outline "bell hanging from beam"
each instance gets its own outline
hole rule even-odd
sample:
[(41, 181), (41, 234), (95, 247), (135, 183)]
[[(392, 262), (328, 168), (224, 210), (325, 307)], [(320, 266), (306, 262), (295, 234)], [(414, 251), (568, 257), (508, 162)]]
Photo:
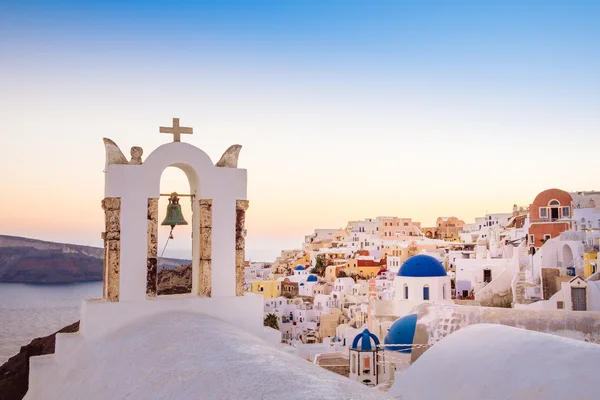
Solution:
[(174, 191), (169, 199), (169, 204), (167, 208), (166, 216), (164, 220), (161, 225), (171, 226), (170, 238), (173, 239), (172, 232), (175, 226), (180, 225), (188, 225), (188, 222), (184, 218), (182, 213), (181, 206), (179, 203), (179, 198)]

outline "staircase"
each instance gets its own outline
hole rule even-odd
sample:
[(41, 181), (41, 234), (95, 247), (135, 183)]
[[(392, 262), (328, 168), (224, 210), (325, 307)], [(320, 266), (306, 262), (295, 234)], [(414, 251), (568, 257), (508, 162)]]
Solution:
[(523, 242), (518, 248), (519, 265), (518, 280), (516, 286), (516, 304), (529, 304), (533, 303), (533, 300), (527, 299), (525, 297), (525, 291), (527, 287), (533, 287), (538, 285), (531, 283), (526, 280), (526, 271), (530, 269), (529, 260), (528, 249)]

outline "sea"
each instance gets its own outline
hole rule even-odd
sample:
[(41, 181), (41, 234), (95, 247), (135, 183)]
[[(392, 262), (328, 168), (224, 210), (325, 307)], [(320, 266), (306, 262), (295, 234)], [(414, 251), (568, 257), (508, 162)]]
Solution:
[(0, 365), (19, 352), (21, 346), (28, 344), (35, 338), (49, 335), (80, 319), (79, 310), (83, 300), (89, 298), (97, 298), (102, 296), (102, 282), (87, 282), (85, 283), (61, 284), (32, 284), (0, 283)]

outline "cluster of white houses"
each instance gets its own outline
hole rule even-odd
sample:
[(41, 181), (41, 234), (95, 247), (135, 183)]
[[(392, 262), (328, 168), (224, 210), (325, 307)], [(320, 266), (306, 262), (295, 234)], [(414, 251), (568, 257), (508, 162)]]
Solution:
[[(479, 322), (498, 320), (496, 313), (507, 314), (506, 324), (596, 342), (600, 342), (600, 335), (594, 327), (600, 326), (600, 275), (597, 269), (600, 233), (600, 192), (569, 193), (558, 189), (550, 189), (539, 194), (528, 207), (514, 206), (512, 213), (490, 214), (476, 219), (473, 224), (456, 224), (457, 218), (439, 218), (436, 228), (423, 228), (408, 218), (384, 217), (349, 222), (345, 229), (318, 229), (306, 237), (301, 249), (284, 251), (273, 265), (253, 265), (246, 268), (246, 291), (264, 295), (264, 314), (276, 314), (283, 342), (293, 344), (299, 354), (325, 366), (329, 359), (337, 357), (349, 365), (348, 375), (368, 384), (377, 384), (394, 376), (392, 371), (415, 360), (426, 348), (461, 326), (451, 323), (452, 318), (431, 321), (421, 319), (432, 310), (447, 317), (451, 313), (480, 313)], [(550, 323), (559, 311), (574, 320), (558, 329)], [(534, 318), (538, 323), (523, 323), (528, 318)], [(381, 362), (385, 348), (388, 354), (385, 362)], [(579, 319), (592, 322), (582, 324)]]
[[(259, 399), (280, 397), (282, 381), (291, 398), (386, 398), (385, 394), (362, 385), (386, 387), (393, 396), (415, 393), (411, 398), (465, 397), (484, 398), (487, 387), (502, 387), (502, 396), (528, 398), (595, 398), (597, 382), (591, 371), (600, 363), (600, 347), (586, 342), (600, 343), (600, 312), (600, 285), (597, 272), (599, 203), (598, 193), (571, 194), (555, 189), (541, 193), (527, 210), (516, 208), (511, 216), (489, 215), (469, 227), (455, 217), (439, 218), (435, 227), (424, 228), (408, 219), (387, 217), (352, 222), (344, 230), (319, 230), (307, 237), (301, 250), (284, 252), (274, 265), (244, 264), (245, 211), (248, 207), (246, 170), (236, 168), (240, 145), (231, 146), (215, 164), (204, 151), (180, 141), (180, 134), (193, 132), (174, 119), (172, 128), (160, 127), (160, 131), (174, 134), (173, 142), (157, 148), (143, 161), (141, 147), (132, 147), (129, 161), (114, 142), (105, 138), (106, 157), (105, 216), (104, 290), (101, 298), (82, 301), (78, 333), (56, 333), (55, 353), (30, 358), (27, 399), (69, 399), (238, 398)], [(183, 169), (190, 182), (193, 215), (190, 219), (193, 235), (191, 293), (172, 296), (157, 293), (159, 183), (162, 171), (170, 165)], [(463, 370), (468, 377), (443, 379), (452, 366), (474, 366), (486, 374)], [(327, 372), (288, 353), (293, 353), (352, 380)], [(398, 374), (432, 346), (431, 353), (402, 374)], [(178, 209), (177, 196), (171, 194), (169, 208)]]

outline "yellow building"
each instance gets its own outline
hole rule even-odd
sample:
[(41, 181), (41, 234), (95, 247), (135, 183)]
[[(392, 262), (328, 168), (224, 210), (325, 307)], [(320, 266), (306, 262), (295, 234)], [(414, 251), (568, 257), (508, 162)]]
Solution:
[(310, 254), (309, 252), (305, 252), (304, 256), (294, 262), (297, 265), (293, 265), (292, 268), (292, 269), (299, 265), (305, 266), (310, 264)]
[(348, 259), (346, 264), (342, 266), (344, 271), (348, 276), (354, 275), (358, 273), (357, 268), (357, 259)]
[(278, 297), (281, 295), (281, 282), (273, 280), (265, 280), (263, 281), (258, 281), (250, 282), (250, 292), (262, 295), (266, 299), (270, 299)]
[(586, 279), (593, 274), (598, 271), (598, 259), (597, 257), (598, 253), (587, 253), (587, 252), (583, 254), (584, 260), (584, 279)]
[(340, 266), (335, 265), (331, 265), (327, 267), (326, 267), (324, 276), (325, 276), (326, 279), (330, 281), (334, 281), (337, 277), (337, 271)]

